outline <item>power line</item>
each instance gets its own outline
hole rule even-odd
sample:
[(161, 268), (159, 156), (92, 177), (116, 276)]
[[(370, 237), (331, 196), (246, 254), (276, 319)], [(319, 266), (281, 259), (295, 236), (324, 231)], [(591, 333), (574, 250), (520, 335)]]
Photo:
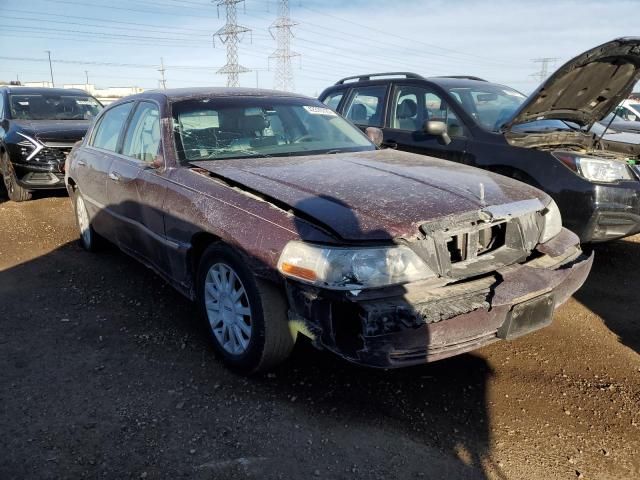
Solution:
[(250, 32), (250, 29), (237, 24), (237, 4), (245, 0), (219, 0), (217, 4), (218, 8), (224, 5), (226, 13), (226, 24), (213, 35), (215, 47), (215, 38), (218, 37), (222, 43), (226, 45), (227, 61), (226, 65), (219, 69), (217, 74), (227, 74), (227, 87), (239, 87), (239, 74), (249, 72), (250, 70), (240, 65), (238, 57), (238, 45), (242, 37), (245, 33)]
[(274, 87), (276, 90), (289, 91), (294, 91), (294, 82), (291, 59), (299, 55), (298, 53), (291, 51), (290, 41), (293, 36), (292, 27), (298, 24), (291, 20), (288, 0), (280, 0), (279, 5), (279, 16), (271, 25), (269, 29), (272, 37), (277, 40), (277, 49), (269, 56), (269, 60), (275, 59), (277, 63), (274, 81)]

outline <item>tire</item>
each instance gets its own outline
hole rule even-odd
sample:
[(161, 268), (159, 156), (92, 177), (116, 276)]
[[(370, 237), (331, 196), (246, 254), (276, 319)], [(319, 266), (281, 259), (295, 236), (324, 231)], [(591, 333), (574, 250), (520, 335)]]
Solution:
[(103, 239), (100, 235), (96, 233), (91, 224), (85, 202), (83, 197), (79, 190), (75, 190), (72, 196), (71, 196), (73, 203), (76, 222), (79, 232), (79, 243), (82, 248), (89, 252), (98, 252), (103, 244)]
[(0, 174), (2, 177), (5, 189), (8, 197), (11, 201), (20, 202), (31, 200), (32, 196), (32, 192), (18, 185), (16, 176), (7, 154), (5, 153), (0, 160)]
[[(246, 265), (241, 256), (228, 246), (221, 244), (214, 244), (205, 251), (200, 261), (196, 278), (197, 300), (202, 315), (208, 327), (215, 352), (229, 368), (247, 375), (271, 369), (286, 359), (290, 354), (295, 342), (289, 327), (287, 313), (287, 305), (283, 293), (274, 285), (256, 278)], [(231, 289), (225, 289), (230, 283)]]

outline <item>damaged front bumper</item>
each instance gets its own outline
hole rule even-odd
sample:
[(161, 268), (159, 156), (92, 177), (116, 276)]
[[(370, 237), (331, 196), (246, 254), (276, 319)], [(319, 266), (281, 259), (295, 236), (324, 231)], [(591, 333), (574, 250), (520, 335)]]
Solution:
[(535, 253), (529, 261), (500, 269), (487, 276), (436, 287), (425, 282), (354, 293), (330, 291), (300, 284), (296, 282), (287, 281), (291, 321), (300, 326), (299, 330), (313, 339), (315, 344), (328, 349), (353, 362), (371, 367), (392, 368), (426, 363), (470, 351), (501, 339), (512, 339), (551, 324), (553, 310), (566, 301), (585, 281), (592, 265), (593, 257), (585, 257), (578, 245), (578, 237), (564, 229), (561, 234), (546, 244), (538, 246)]

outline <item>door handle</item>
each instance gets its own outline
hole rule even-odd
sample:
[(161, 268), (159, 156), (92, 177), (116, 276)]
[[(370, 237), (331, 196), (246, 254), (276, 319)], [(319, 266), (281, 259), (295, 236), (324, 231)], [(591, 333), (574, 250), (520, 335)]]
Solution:
[(392, 149), (396, 149), (398, 148), (398, 144), (394, 140), (390, 140), (382, 143), (382, 146)]
[(78, 166), (86, 166), (86, 162), (81, 160), (79, 160), (76, 162)]
[(121, 177), (119, 173), (115, 172), (110, 172), (109, 174), (109, 178), (114, 181), (118, 183), (121, 179)]

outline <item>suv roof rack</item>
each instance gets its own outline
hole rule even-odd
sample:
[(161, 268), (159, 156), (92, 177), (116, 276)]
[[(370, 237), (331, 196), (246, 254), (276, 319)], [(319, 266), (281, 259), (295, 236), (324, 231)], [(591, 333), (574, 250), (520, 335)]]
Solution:
[(377, 73), (362, 75), (358, 75), (354, 76), (346, 77), (338, 81), (335, 85), (340, 85), (345, 83), (350, 80), (366, 81), (371, 80), (372, 77), (397, 76), (403, 76), (408, 79), (424, 79), (424, 77), (418, 74), (410, 72), (386, 72), (384, 73)]
[(442, 76), (438, 76), (434, 78), (442, 78), (461, 79), (473, 80), (477, 81), (488, 82), (488, 80), (476, 76), (466, 75), (446, 75)]

